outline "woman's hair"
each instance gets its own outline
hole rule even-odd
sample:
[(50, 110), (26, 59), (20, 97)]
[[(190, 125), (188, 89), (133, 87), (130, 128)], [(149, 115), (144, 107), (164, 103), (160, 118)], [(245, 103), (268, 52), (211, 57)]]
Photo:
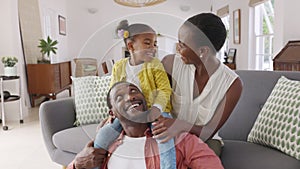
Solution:
[(214, 48), (218, 52), (222, 47), (226, 39), (227, 34), (226, 29), (221, 19), (217, 16), (211, 13), (202, 13), (191, 17), (183, 24), (189, 25), (190, 23), (196, 27), (199, 30), (195, 32), (195, 37), (201, 41), (202, 45), (207, 45)]
[[(132, 39), (133, 41), (134, 36), (141, 34), (148, 33), (155, 33), (154, 29), (149, 26), (145, 24), (139, 23), (129, 25), (128, 20), (122, 20), (119, 24), (117, 28), (117, 32), (121, 32), (121, 37), (124, 39), (125, 43), (127, 39)], [(125, 35), (124, 32), (128, 31), (128, 36)]]

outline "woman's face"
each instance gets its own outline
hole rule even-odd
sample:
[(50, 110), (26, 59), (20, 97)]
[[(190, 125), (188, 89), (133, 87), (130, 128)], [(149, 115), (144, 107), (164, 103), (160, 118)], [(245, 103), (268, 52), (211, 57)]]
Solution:
[(194, 41), (195, 36), (193, 32), (188, 26), (184, 25), (179, 29), (178, 37), (179, 41), (179, 42), (177, 45), (177, 52), (179, 52), (181, 56), (181, 58), (185, 64), (193, 64), (198, 62), (201, 61), (199, 55), (201, 54), (197, 54), (198, 49)]
[(145, 33), (143, 34), (135, 35), (131, 45), (132, 45), (132, 49), (133, 57), (135, 57), (137, 59), (145, 61), (148, 57), (148, 59), (153, 59), (151, 58), (155, 57), (157, 49), (157, 38), (156, 34), (152, 33)]

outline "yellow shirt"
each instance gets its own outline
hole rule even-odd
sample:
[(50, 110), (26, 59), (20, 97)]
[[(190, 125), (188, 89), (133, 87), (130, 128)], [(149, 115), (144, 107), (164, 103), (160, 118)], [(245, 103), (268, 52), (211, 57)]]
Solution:
[[(147, 102), (147, 106), (150, 108), (153, 104), (158, 104), (162, 106), (162, 110), (165, 112), (169, 112), (171, 111), (171, 107), (170, 98), (172, 91), (167, 74), (165, 71), (163, 66), (159, 59), (153, 57), (152, 61), (143, 63), (142, 70), (138, 73), (138, 77), (140, 81), (141, 89), (144, 95)], [(126, 81), (126, 64), (129, 60), (128, 59), (130, 58), (123, 58), (115, 63), (113, 67), (112, 72), (111, 78), (110, 87), (115, 83), (119, 81)]]

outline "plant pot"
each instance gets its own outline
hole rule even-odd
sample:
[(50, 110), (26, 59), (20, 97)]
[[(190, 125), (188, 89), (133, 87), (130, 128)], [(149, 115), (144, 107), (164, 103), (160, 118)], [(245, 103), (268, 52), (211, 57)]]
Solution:
[(39, 60), (38, 59), (38, 64), (50, 64), (51, 63), (50, 59), (51, 58), (45, 55)]
[(38, 60), (38, 62), (36, 63), (41, 64), (50, 64), (51, 63), (50, 60), (46, 60), (42, 59), (44, 60)]
[(4, 67), (4, 75), (7, 76), (17, 76), (17, 67), (15, 66), (13, 67)]

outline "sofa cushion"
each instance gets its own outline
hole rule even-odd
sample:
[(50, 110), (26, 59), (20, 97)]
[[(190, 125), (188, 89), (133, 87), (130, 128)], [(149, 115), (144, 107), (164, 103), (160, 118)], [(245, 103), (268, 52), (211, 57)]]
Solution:
[(221, 156), (221, 160), (223, 165), (225, 169), (293, 169), (300, 168), (300, 162), (294, 158), (287, 155), (275, 149), (270, 148), (262, 145), (247, 142), (243, 141), (229, 140), (224, 140), (224, 145)]
[(95, 123), (99, 123), (100, 121), (108, 116), (108, 108), (106, 104), (106, 97), (110, 82), (111, 76), (86, 76), (82, 77), (72, 77), (72, 79), (74, 87), (75, 109), (76, 113), (76, 118), (75, 125), (80, 126), (78, 125), (83, 125)]
[(94, 140), (96, 134), (96, 130), (97, 124), (89, 124), (91, 125), (87, 125), (76, 127), (71, 128), (60, 131), (54, 134), (52, 138), (54, 145), (60, 150), (77, 154), (78, 153), (80, 152), (89, 141)]
[(300, 133), (299, 129), (300, 119), (300, 81), (289, 80), (283, 76), (278, 80), (275, 86), (263, 107), (257, 118), (252, 129), (249, 134), (248, 141), (272, 147), (277, 149), (283, 152), (300, 160)]

